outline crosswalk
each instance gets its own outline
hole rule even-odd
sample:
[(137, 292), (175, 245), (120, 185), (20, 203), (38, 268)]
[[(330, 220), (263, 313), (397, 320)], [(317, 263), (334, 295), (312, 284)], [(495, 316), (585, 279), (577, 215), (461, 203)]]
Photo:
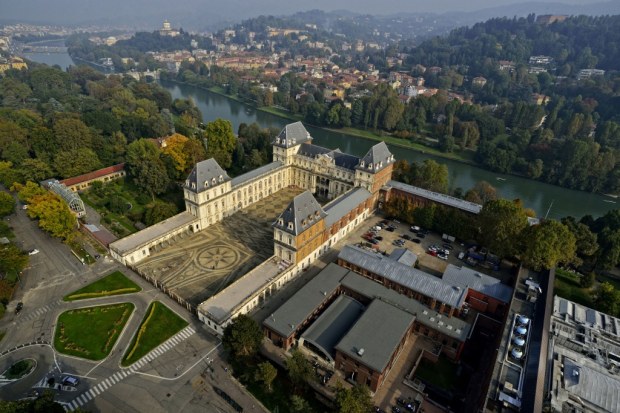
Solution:
[(194, 327), (188, 326), (159, 346), (154, 349), (145, 356), (128, 368), (117, 372), (87, 391), (79, 395), (69, 403), (64, 406), (66, 411), (72, 411), (80, 407), (89, 402), (111, 387), (127, 377), (133, 374), (156, 358), (192, 336), (196, 331)]
[(65, 302), (61, 299), (56, 301), (39, 308), (32, 312), (24, 314), (20, 317), (16, 321), (20, 323), (27, 322), (35, 319), (47, 313), (63, 304)]

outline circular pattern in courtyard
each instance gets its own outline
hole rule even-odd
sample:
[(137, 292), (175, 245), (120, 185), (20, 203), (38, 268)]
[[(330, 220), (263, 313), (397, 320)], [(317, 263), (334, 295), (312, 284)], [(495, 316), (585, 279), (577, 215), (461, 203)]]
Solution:
[(237, 251), (225, 246), (211, 246), (200, 252), (196, 260), (197, 265), (201, 267), (205, 270), (220, 270), (232, 268), (234, 264), (240, 261), (240, 258)]

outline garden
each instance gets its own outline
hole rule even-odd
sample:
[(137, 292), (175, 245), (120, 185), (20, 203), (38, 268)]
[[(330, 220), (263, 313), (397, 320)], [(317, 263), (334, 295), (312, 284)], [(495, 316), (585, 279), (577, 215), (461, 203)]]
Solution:
[(122, 303), (111, 305), (81, 308), (63, 312), (58, 318), (54, 339), (54, 347), (61, 353), (92, 360), (101, 360), (108, 356), (134, 309), (134, 305), (130, 303)]
[(72, 301), (93, 298), (135, 293), (140, 292), (142, 288), (128, 278), (121, 271), (116, 271), (80, 289), (71, 293), (64, 297), (64, 301)]
[(150, 305), (140, 326), (133, 338), (130, 345), (123, 358), (121, 365), (128, 366), (136, 362), (158, 346), (187, 326), (188, 322), (183, 319), (162, 303), (158, 301), (154, 301)]
[(10, 380), (18, 380), (30, 374), (36, 367), (38, 363), (33, 359), (27, 358), (18, 361), (11, 365), (2, 375), (3, 378)]
[(89, 190), (81, 193), (82, 200), (98, 212), (107, 228), (121, 238), (133, 233), (142, 228), (156, 223), (177, 213), (182, 201), (182, 191), (170, 191), (161, 196), (162, 200), (155, 201), (145, 191), (141, 190), (128, 179), (120, 179), (108, 183), (94, 182)]

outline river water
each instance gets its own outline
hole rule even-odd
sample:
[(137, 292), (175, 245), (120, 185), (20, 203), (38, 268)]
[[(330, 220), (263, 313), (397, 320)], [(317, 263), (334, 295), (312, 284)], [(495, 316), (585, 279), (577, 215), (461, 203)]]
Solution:
[[(502, 197), (509, 199), (521, 198), (526, 208), (531, 208), (540, 216), (544, 216), (548, 213), (548, 217), (558, 219), (565, 216), (574, 216), (578, 218), (588, 214), (598, 217), (617, 207), (615, 199), (601, 195), (567, 189), (515, 176), (498, 174), (469, 165), (404, 148), (389, 146), (396, 158), (419, 162), (429, 158), (448, 165), (451, 189), (459, 187), (466, 190), (474, 186), (476, 182), (484, 180), (495, 186)], [(291, 121), (272, 114), (256, 110), (252, 107), (209, 91), (192, 86), (162, 81), (161, 85), (169, 91), (173, 98), (191, 98), (201, 110), (205, 123), (220, 118), (231, 120), (235, 132), (241, 123), (257, 123), (262, 127), (272, 127), (281, 128)], [(314, 139), (315, 144), (333, 149), (338, 148), (344, 152), (362, 156), (377, 142), (316, 128), (307, 127)], [(73, 64), (68, 54), (32, 54), (28, 58), (42, 63), (55, 64), (65, 68)]]

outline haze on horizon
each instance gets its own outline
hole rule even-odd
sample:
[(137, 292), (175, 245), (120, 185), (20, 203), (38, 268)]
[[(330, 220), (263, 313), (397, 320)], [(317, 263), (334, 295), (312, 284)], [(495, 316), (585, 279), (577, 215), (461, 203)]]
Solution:
[[(2, 0), (0, 7), (0, 19), (4, 20), (64, 24), (102, 23), (126, 25), (133, 21), (134, 25), (147, 24), (167, 18), (181, 26), (199, 26), (203, 20), (205, 25), (221, 21), (235, 21), (264, 14), (283, 15), (305, 10), (317, 9), (326, 11), (339, 10), (347, 10), (358, 13), (386, 15), (400, 13), (423, 13), (468, 12), (511, 5), (525, 6), (529, 5), (536, 6), (549, 5), (549, 13), (558, 4), (580, 7), (595, 3), (601, 4), (601, 0), (557, 0), (556, 4), (545, 2), (529, 2), (524, 5), (516, 0), (472, 0), (465, 2), (458, 0), (436, 0), (431, 2), (424, 0), (318, 0), (307, 2), (284, 0), (229, 0), (225, 2), (213, 0), (125, 0), (30, 0), (11, 1)], [(620, 0), (614, 0), (609, 4), (616, 3)]]

